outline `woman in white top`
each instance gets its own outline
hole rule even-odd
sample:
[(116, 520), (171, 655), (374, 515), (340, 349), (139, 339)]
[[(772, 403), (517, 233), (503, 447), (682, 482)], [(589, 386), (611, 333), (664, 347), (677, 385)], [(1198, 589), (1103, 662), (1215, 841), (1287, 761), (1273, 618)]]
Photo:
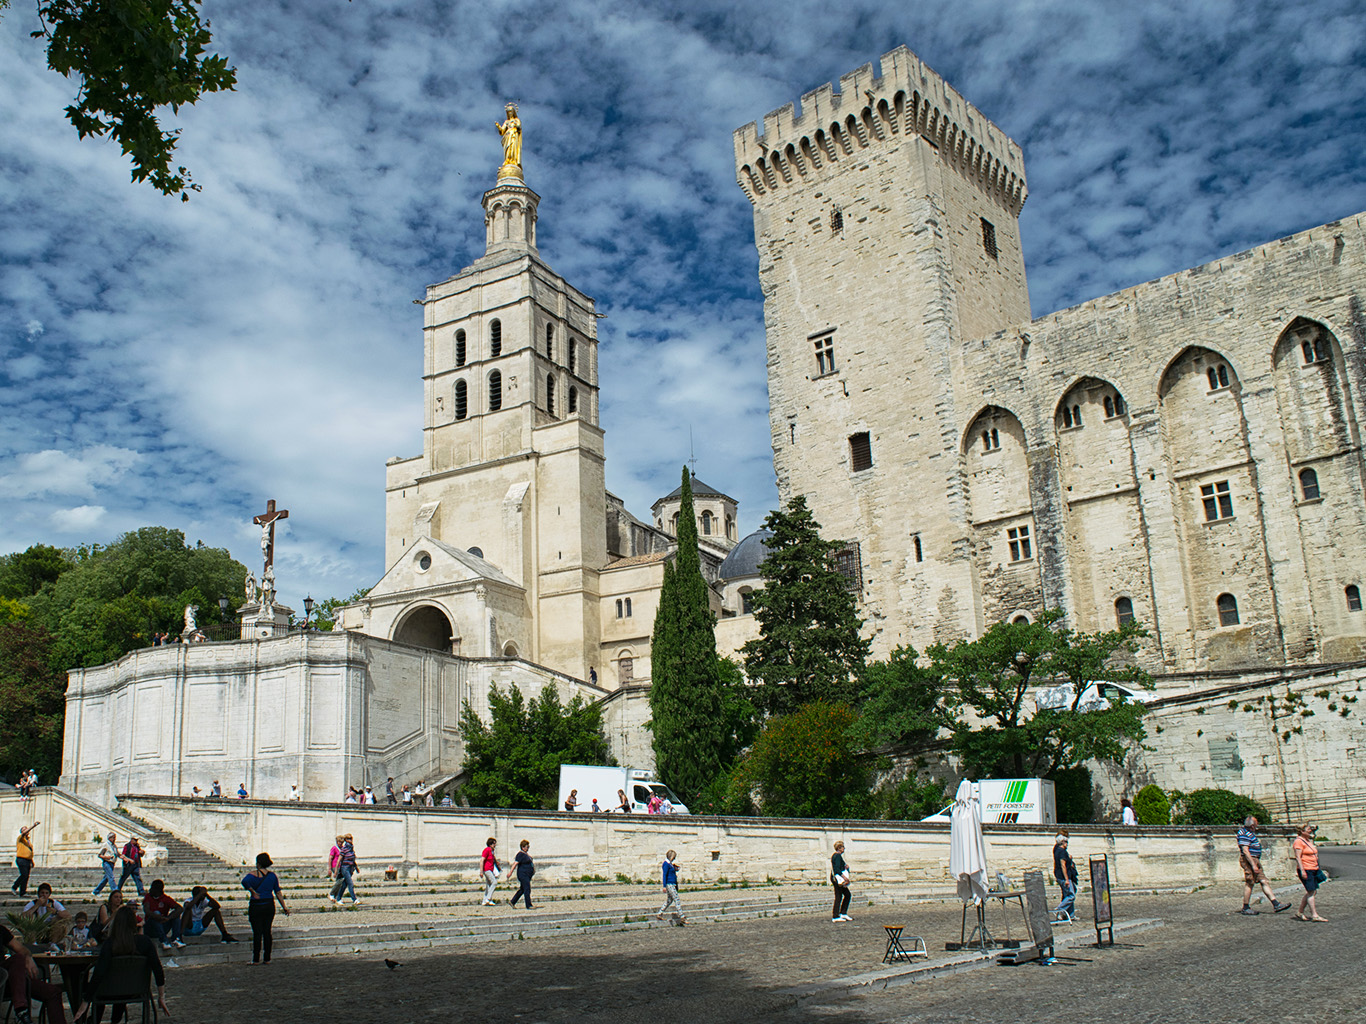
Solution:
[(1122, 824), (1126, 826), (1136, 826), (1138, 823), (1137, 817), (1131, 801), (1126, 798), (1122, 800)]

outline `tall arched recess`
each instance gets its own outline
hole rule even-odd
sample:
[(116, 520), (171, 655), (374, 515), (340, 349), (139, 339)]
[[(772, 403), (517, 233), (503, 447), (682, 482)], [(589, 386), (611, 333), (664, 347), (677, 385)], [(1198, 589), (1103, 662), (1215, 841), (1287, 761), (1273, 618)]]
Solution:
[(982, 628), (988, 627), (1021, 608), (1039, 610), (1043, 604), (1038, 538), (1031, 495), (1026, 436), (1019, 419), (1007, 409), (990, 405), (976, 416), (965, 432), (962, 451), (970, 522), (974, 543), (974, 567), (980, 584)]
[(1129, 404), (1114, 383), (1094, 377), (1085, 377), (1075, 382), (1061, 397), (1055, 409), (1054, 426), (1064, 530), (1069, 551), (1071, 611), (1076, 627), (1088, 631), (1117, 629), (1116, 602), (1123, 597), (1130, 615), (1153, 629), (1155, 625), (1147, 534), (1142, 514), (1129, 429)]
[[(1320, 659), (1333, 662), (1366, 658), (1366, 616), (1343, 597), (1347, 587), (1366, 584), (1366, 565), (1362, 544), (1348, 541), (1366, 536), (1366, 497), (1358, 426), (1341, 348), (1334, 334), (1323, 323), (1297, 316), (1278, 337), (1272, 355), (1276, 399), (1286, 450), (1285, 478), (1275, 491), (1293, 511), (1301, 547)], [(1292, 646), (1298, 641), (1304, 646), (1287, 652), (1291, 658), (1313, 657), (1314, 635), (1286, 638)], [(1311, 480), (1316, 486), (1306, 488), (1304, 480)]]
[[(1240, 378), (1231, 361), (1206, 347), (1193, 346), (1184, 349), (1168, 366), (1159, 384), (1158, 394), (1167, 472), (1181, 551), (1179, 555), (1196, 658), (1207, 668), (1222, 668), (1280, 660), (1281, 648), (1267, 564), (1264, 555), (1266, 540), (1259, 499), (1257, 471), (1249, 450)], [(1221, 624), (1218, 601), (1223, 592), (1236, 598), (1240, 619), (1236, 625)]]
[(395, 624), (392, 637), (394, 641), (451, 654), (454, 647), (454, 631), (450, 620), (444, 610), (432, 605), (419, 605), (403, 614)]

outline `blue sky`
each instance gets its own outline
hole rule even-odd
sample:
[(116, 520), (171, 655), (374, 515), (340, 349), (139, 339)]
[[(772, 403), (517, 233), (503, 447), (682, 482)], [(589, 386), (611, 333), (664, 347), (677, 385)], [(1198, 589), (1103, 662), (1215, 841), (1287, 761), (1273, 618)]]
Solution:
[(492, 123), (509, 97), (521, 102), (528, 183), (540, 193), (540, 253), (599, 303), (600, 369), (609, 484), (638, 515), (675, 486), (692, 436), (701, 478), (741, 501), (741, 530), (753, 530), (776, 499), (768, 439), (763, 327), (750, 208), (733, 179), (731, 131), (904, 42), (1023, 146), (1031, 194), (1021, 219), (1034, 316), (1366, 209), (1366, 12), (1358, 2), (1256, 3), (859, 2), (507, 3), (260, 0), (250, 4), (207, 3), (218, 45), (239, 71), (239, 87), (182, 112), (180, 155), (205, 190), (185, 205), (128, 182), (128, 165), (111, 143), (79, 142), (61, 114), (75, 89), (46, 68), (29, 4), (4, 12), (0, 37), (0, 551), (107, 540), (143, 524), (170, 525), (255, 565), (259, 555), (250, 517), (272, 496), (292, 513), (276, 547), (282, 598), (292, 605), (372, 584), (383, 572), (383, 461), (421, 450), (421, 312), (411, 301), (482, 253), (481, 193), (491, 185), (501, 151)]

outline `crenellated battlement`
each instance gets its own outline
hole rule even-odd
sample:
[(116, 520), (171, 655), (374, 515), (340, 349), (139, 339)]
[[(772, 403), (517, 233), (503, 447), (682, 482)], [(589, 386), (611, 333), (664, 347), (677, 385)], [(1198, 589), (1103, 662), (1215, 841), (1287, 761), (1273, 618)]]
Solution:
[(913, 133), (927, 140), (947, 163), (1017, 217), (1028, 195), (1021, 148), (904, 45), (881, 57), (879, 76), (869, 63), (840, 78), (838, 92), (830, 82), (802, 96), (799, 109), (792, 102), (764, 116), (762, 134), (754, 121), (734, 131), (736, 179), (753, 204), (762, 197), (799, 183), (819, 179), (838, 170), (842, 163), (861, 158), (863, 151), (890, 144)]

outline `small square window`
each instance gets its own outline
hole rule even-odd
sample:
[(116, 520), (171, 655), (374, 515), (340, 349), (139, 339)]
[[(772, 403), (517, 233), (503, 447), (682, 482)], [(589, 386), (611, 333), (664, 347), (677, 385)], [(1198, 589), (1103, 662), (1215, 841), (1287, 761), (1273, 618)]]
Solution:
[(861, 554), (859, 542), (853, 542), (833, 554), (833, 568), (844, 578), (849, 589), (857, 593), (862, 590)]
[(1010, 553), (1010, 559), (1013, 563), (1032, 559), (1032, 545), (1028, 525), (1014, 528), (1008, 528), (1007, 536)]
[(813, 340), (817, 365), (817, 375), (822, 376), (834, 372), (835, 366), (833, 351), (833, 334), (828, 334)]
[(1233, 517), (1233, 513), (1230, 490), (1228, 481), (1220, 481), (1215, 483), (1201, 486), (1201, 493), (1206, 522), (1212, 522)]
[(856, 472), (872, 469), (873, 462), (871, 452), (870, 436), (868, 432), (862, 432), (849, 436), (849, 442), (851, 465), (852, 470)]
[(831, 232), (837, 235), (842, 233), (844, 225), (842, 211), (839, 207), (831, 210), (830, 224)]

